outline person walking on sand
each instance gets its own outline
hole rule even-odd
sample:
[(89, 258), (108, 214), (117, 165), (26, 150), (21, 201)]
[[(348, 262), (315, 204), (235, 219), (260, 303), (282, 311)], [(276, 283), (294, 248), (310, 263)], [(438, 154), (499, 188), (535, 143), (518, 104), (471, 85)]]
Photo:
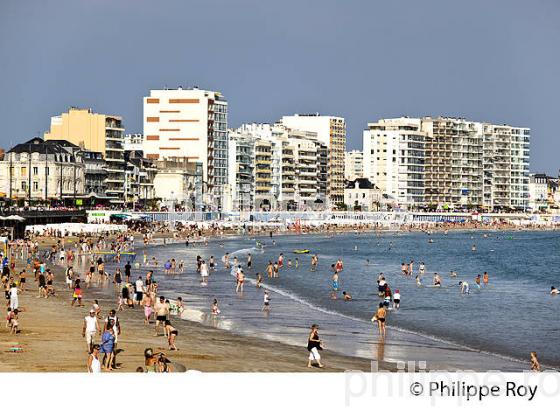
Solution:
[(110, 371), (114, 370), (113, 363), (114, 346), (115, 338), (113, 327), (113, 322), (109, 321), (106, 325), (102, 336), (102, 340), (100, 346), (100, 353), (104, 353), (104, 356), (102, 364), (104, 364), (106, 370)]
[(155, 332), (154, 336), (159, 336), (159, 332), (158, 332), (160, 324), (164, 328), (164, 332), (166, 335), (164, 324), (168, 317), (169, 312), (169, 308), (167, 303), (165, 303), (165, 298), (161, 295), (154, 305), (154, 309), (156, 313)]
[(100, 348), (98, 344), (94, 344), (92, 348), (92, 352), (88, 356), (88, 360), (87, 365), (88, 373), (100, 373), (101, 371), (101, 363), (99, 359), (99, 352)]
[(94, 338), (97, 333), (101, 334), (101, 330), (97, 319), (95, 310), (90, 310), (89, 315), (84, 318), (84, 320), (82, 332), (82, 336), (86, 338), (86, 342), (88, 350), (87, 349), (88, 353), (91, 353), (94, 342)]
[(320, 338), (318, 332), (319, 326), (316, 324), (312, 324), (308, 339), (307, 348), (309, 352), (307, 367), (310, 368), (312, 367), (312, 361), (315, 360), (320, 368), (323, 368), (324, 366), (321, 362), (321, 358), (318, 350), (323, 350), (323, 343)]
[(169, 350), (173, 350), (177, 351), (178, 350), (175, 344), (175, 340), (178, 335), (178, 330), (172, 326), (170, 321), (166, 319), (164, 329), (168, 336), (168, 340)]
[(540, 364), (538, 360), (537, 353), (534, 351), (532, 351), (530, 355), (531, 355), (531, 371), (538, 372), (542, 371), (541, 370)]
[(153, 302), (151, 296), (147, 293), (144, 297), (142, 303), (142, 304), (144, 308), (144, 323), (145, 325), (149, 325), (151, 316), (153, 312), (152, 305)]

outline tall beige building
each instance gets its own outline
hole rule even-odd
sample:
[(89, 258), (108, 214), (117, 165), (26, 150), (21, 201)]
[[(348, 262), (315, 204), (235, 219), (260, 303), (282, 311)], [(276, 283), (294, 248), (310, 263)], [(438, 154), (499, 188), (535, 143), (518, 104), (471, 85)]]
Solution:
[(441, 117), (433, 118), (425, 116), (422, 120), (422, 130), (427, 134), (425, 142), (425, 172), (425, 187), (426, 203), (436, 205), (464, 205), (481, 206), (483, 194), (483, 180), (482, 176), (483, 160), (483, 140), (481, 123), (470, 121), (460, 118)]
[(111, 204), (122, 204), (124, 200), (125, 165), (123, 144), (124, 138), (124, 128), (122, 124), (122, 118), (118, 116), (94, 113), (91, 109), (70, 108), (68, 112), (51, 118), (50, 130), (44, 134), (45, 140), (65, 140), (79, 146), (83, 149), (102, 153), (106, 162), (107, 174), (105, 181), (106, 189), (105, 194), (111, 198)]
[(295, 115), (282, 117), (281, 123), (288, 128), (305, 131), (315, 132), (317, 135), (317, 140), (327, 146), (328, 157), (327, 168), (327, 197), (329, 205), (331, 208), (340, 203), (344, 203), (344, 168), (346, 141), (346, 130), (344, 117), (324, 116), (317, 114), (304, 115), (300, 114)]

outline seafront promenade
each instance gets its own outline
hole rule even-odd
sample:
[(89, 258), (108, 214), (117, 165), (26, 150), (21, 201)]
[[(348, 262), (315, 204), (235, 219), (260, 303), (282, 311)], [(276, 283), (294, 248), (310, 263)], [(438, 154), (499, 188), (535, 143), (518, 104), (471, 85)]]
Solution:
[(137, 212), (101, 210), (87, 211), (87, 219), (89, 223), (110, 222), (111, 216), (120, 218), (124, 220), (133, 219), (142, 219), (148, 222), (227, 222), (283, 224), (293, 224), (298, 223), (310, 225), (325, 224), (377, 224), (381, 225), (439, 223), (462, 223), (471, 221), (482, 223), (504, 222), (519, 225), (525, 225), (532, 224), (549, 226), (554, 225), (560, 225), (560, 214), (500, 213), (437, 212), (394, 211), (390, 212), (319, 211), (286, 212), (288, 211), (251, 212)]

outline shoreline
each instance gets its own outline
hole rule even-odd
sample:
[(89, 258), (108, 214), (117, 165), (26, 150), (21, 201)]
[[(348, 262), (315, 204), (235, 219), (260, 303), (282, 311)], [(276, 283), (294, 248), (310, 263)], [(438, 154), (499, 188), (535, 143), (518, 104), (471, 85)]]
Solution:
[[(172, 317), (174, 326), (180, 331), (177, 341), (178, 351), (167, 351), (167, 338), (153, 336), (153, 323), (148, 327), (143, 324), (143, 309), (136, 307), (117, 313), (123, 330), (119, 337), (117, 361), (121, 368), (112, 372), (134, 372), (138, 366), (144, 366), (143, 350), (149, 346), (158, 351), (164, 351), (169, 359), (184, 366), (189, 370), (209, 372), (339, 372), (350, 370), (370, 371), (371, 365), (369, 360), (342, 355), (324, 350), (326, 369), (306, 368), (307, 352), (304, 339), (300, 348), (281, 343), (245, 336)], [(0, 330), (0, 372), (86, 372), (86, 344), (80, 333), (83, 320), (94, 299), (98, 299), (103, 314), (116, 306), (111, 283), (108, 288), (94, 288), (84, 289), (84, 307), (70, 307), (71, 293), (60, 279), (64, 276), (63, 267), (56, 265), (51, 267), (55, 275), (56, 296), (45, 299), (37, 299), (36, 283), (31, 280), (26, 291), (20, 295), (20, 305), (24, 308), (19, 319), (21, 332), (11, 336), (5, 328)], [(23, 348), (22, 353), (12, 353), (7, 350), (15, 346)], [(382, 370), (396, 370), (388, 363)]]

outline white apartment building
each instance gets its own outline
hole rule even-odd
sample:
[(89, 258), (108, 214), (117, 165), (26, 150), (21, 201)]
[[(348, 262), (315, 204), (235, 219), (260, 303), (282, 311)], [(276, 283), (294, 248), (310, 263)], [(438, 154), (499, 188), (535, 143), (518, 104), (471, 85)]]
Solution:
[(483, 123), (484, 144), (483, 151), (484, 185), (483, 189), (484, 201), (484, 206), (488, 208), (512, 208), (524, 211), (529, 205), (529, 169), (530, 147), (530, 129), (505, 125), (496, 125)]
[(228, 150), (227, 127), (228, 103), (219, 92), (203, 90), (196, 88), (184, 89), (180, 87), (176, 89), (151, 90), (149, 96), (144, 98), (144, 129), (143, 152), (147, 158), (155, 160), (183, 160), (202, 163), (203, 179), (205, 202), (218, 210), (225, 206), (228, 180)]
[(143, 149), (143, 140), (144, 142), (143, 134), (135, 133), (137, 134), (127, 134), (124, 136), (123, 145), (123, 149), (126, 151), (142, 151)]
[[(230, 131), (230, 156), (235, 151), (238, 155), (238, 162), (242, 160), (248, 163), (249, 159), (240, 154), (238, 146), (240, 141), (252, 141), (251, 145), (254, 155), (252, 164), (254, 189), (253, 199), (255, 203), (254, 209), (288, 210), (306, 210), (324, 208), (326, 200), (327, 172), (327, 146), (318, 141), (316, 132), (289, 129), (281, 124), (242, 124), (238, 129)], [(246, 167), (237, 165), (230, 165), (230, 181), (235, 177), (235, 181), (247, 180), (247, 176), (242, 175)], [(239, 209), (240, 204), (237, 193), (232, 193), (233, 209)]]
[(364, 174), (363, 161), (364, 156), (362, 151), (357, 150), (353, 150), (345, 153), (345, 180), (354, 180), (358, 178), (363, 178)]
[(426, 133), (420, 129), (422, 125), (420, 119), (402, 117), (393, 119), (382, 119), (377, 122), (368, 124), (368, 129), (363, 132), (363, 168), (364, 177), (373, 183), (399, 207), (410, 208), (424, 205), (425, 197), (424, 177), (425, 173), (425, 145)]
[(327, 195), (328, 207), (332, 209), (336, 204), (344, 202), (344, 160), (346, 144), (346, 129), (344, 117), (324, 116), (317, 114), (296, 114), (291, 116), (282, 116), (281, 123), (285, 126), (290, 129), (314, 132), (317, 134), (317, 140), (321, 143), (325, 144), (327, 148)]

